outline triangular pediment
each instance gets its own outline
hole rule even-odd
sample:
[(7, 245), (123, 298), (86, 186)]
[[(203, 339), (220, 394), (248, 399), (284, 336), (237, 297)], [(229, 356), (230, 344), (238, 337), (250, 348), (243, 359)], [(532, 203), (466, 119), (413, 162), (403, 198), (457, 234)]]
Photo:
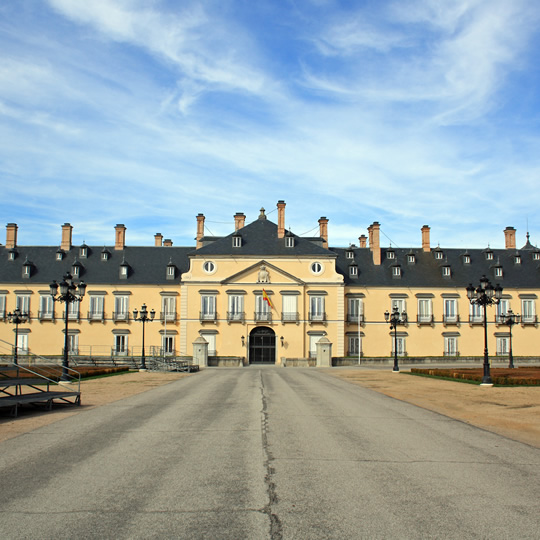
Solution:
[(268, 283), (294, 283), (302, 286), (305, 282), (299, 278), (281, 269), (275, 265), (264, 260), (261, 260), (228, 277), (221, 281), (222, 284), (226, 284), (244, 282), (259, 283), (263, 284)]

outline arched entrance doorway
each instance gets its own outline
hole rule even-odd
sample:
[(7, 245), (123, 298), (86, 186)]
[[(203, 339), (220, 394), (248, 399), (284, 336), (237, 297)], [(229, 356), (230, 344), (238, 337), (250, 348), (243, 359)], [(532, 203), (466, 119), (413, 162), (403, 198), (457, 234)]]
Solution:
[(249, 347), (249, 364), (275, 364), (276, 346), (275, 332), (271, 328), (265, 327), (257, 327), (250, 332)]

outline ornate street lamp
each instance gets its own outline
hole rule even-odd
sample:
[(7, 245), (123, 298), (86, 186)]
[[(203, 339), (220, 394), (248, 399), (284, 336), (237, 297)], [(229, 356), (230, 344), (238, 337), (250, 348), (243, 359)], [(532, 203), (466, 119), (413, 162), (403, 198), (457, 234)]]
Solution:
[(22, 313), (18, 306), (14, 311), (7, 314), (8, 321), (15, 324), (15, 335), (14, 358), (14, 364), (18, 367), (18, 330), (19, 324), (27, 322), (29, 317), (27, 313)]
[(133, 316), (134, 320), (142, 322), (142, 351), (141, 366), (140, 370), (146, 371), (145, 352), (145, 323), (154, 321), (155, 315), (155, 310), (153, 309), (148, 313), (146, 304), (143, 304), (141, 308), (140, 312), (136, 309), (133, 310)]
[(389, 313), (388, 310), (384, 313), (386, 322), (390, 324), (390, 329), (394, 331), (394, 361), (393, 372), (399, 372), (398, 360), (397, 343), (397, 328), (399, 325), (403, 325), (407, 323), (407, 315), (405, 311), (400, 314), (397, 305), (393, 309), (392, 313)]
[(501, 322), (509, 327), (509, 335), (510, 339), (509, 348), (509, 368), (514, 368), (512, 346), (512, 326), (520, 322), (520, 314), (514, 314), (512, 310), (508, 309), (507, 313), (501, 317)]
[(490, 368), (488, 352), (487, 319), (486, 311), (488, 305), (498, 304), (502, 297), (503, 288), (497, 284), (494, 288), (488, 278), (484, 275), (480, 280), (480, 285), (475, 288), (471, 283), (466, 289), (468, 298), (471, 304), (483, 306), (484, 345), (484, 351), (483, 372), (482, 385), (493, 385), (490, 373)]
[(69, 304), (77, 302), (81, 302), (85, 294), (87, 285), (82, 281), (77, 285), (74, 284), (72, 274), (66, 273), (59, 284), (54, 280), (50, 285), (50, 293), (54, 302), (60, 302), (65, 303), (64, 323), (65, 323), (64, 335), (63, 365), (61, 381), (69, 381), (68, 370), (69, 366), (68, 355), (69, 340), (68, 339), (68, 324)]

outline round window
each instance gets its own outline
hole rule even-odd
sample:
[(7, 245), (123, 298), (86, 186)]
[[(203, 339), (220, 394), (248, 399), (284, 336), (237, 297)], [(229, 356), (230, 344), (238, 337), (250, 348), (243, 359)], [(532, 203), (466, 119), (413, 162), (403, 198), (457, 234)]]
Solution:
[(203, 269), (206, 273), (211, 274), (215, 272), (216, 270), (216, 264), (211, 261), (205, 261), (203, 265)]
[(312, 273), (317, 275), (322, 273), (324, 269), (323, 265), (321, 263), (317, 262), (313, 262), (310, 268)]

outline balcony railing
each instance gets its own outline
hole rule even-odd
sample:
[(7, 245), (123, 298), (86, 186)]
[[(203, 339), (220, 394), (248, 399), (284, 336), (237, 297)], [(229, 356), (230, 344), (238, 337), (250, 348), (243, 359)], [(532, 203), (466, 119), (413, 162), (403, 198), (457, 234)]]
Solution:
[(38, 318), (40, 321), (47, 320), (54, 320), (55, 318), (55, 316), (54, 312), (48, 311), (43, 311), (39, 310), (38, 313)]
[(282, 314), (281, 318), (282, 322), (298, 322), (299, 320), (299, 313), (297, 312), (282, 312)]
[(217, 318), (217, 313), (215, 312), (206, 313), (204, 312), (200, 312), (200, 321), (215, 321)]
[(262, 322), (271, 322), (272, 320), (272, 313), (270, 312), (256, 312), (255, 311), (254, 316), (255, 321)]
[(483, 324), (483, 315), (469, 315), (469, 323), (472, 324)]
[(230, 322), (242, 322), (242, 324), (245, 320), (245, 312), (227, 312), (227, 321)]
[(444, 324), (457, 324), (460, 322), (459, 315), (450, 315), (447, 314), (443, 315), (443, 320)]
[(309, 313), (309, 318), (310, 322), (325, 322), (326, 320), (326, 313), (324, 312), (322, 313)]
[[(104, 319), (104, 312), (102, 311), (98, 312), (88, 312), (88, 320), (91, 321), (103, 321)], [(70, 317), (71, 319), (71, 315), (70, 313)]]
[(526, 316), (527, 315), (522, 315), (521, 317), (521, 321), (522, 325), (536, 325), (537, 323), (537, 317), (536, 315), (532, 315)]
[(113, 320), (118, 321), (129, 321), (129, 312), (121, 311), (123, 312), (118, 312), (114, 311), (113, 314)]
[(423, 315), (419, 314), (418, 316), (417, 314), (417, 324), (432, 324), (434, 319), (433, 315)]
[[(76, 312), (68, 312), (68, 320), (71, 321), (79, 321), (80, 317), (80, 312), (78, 311)], [(65, 320), (65, 314), (66, 316), (65, 309), (62, 314), (62, 319)]]
[(160, 312), (160, 320), (163, 322), (175, 322), (177, 318), (177, 316), (176, 312)]
[(348, 314), (347, 317), (347, 322), (352, 323), (364, 323), (364, 314)]

